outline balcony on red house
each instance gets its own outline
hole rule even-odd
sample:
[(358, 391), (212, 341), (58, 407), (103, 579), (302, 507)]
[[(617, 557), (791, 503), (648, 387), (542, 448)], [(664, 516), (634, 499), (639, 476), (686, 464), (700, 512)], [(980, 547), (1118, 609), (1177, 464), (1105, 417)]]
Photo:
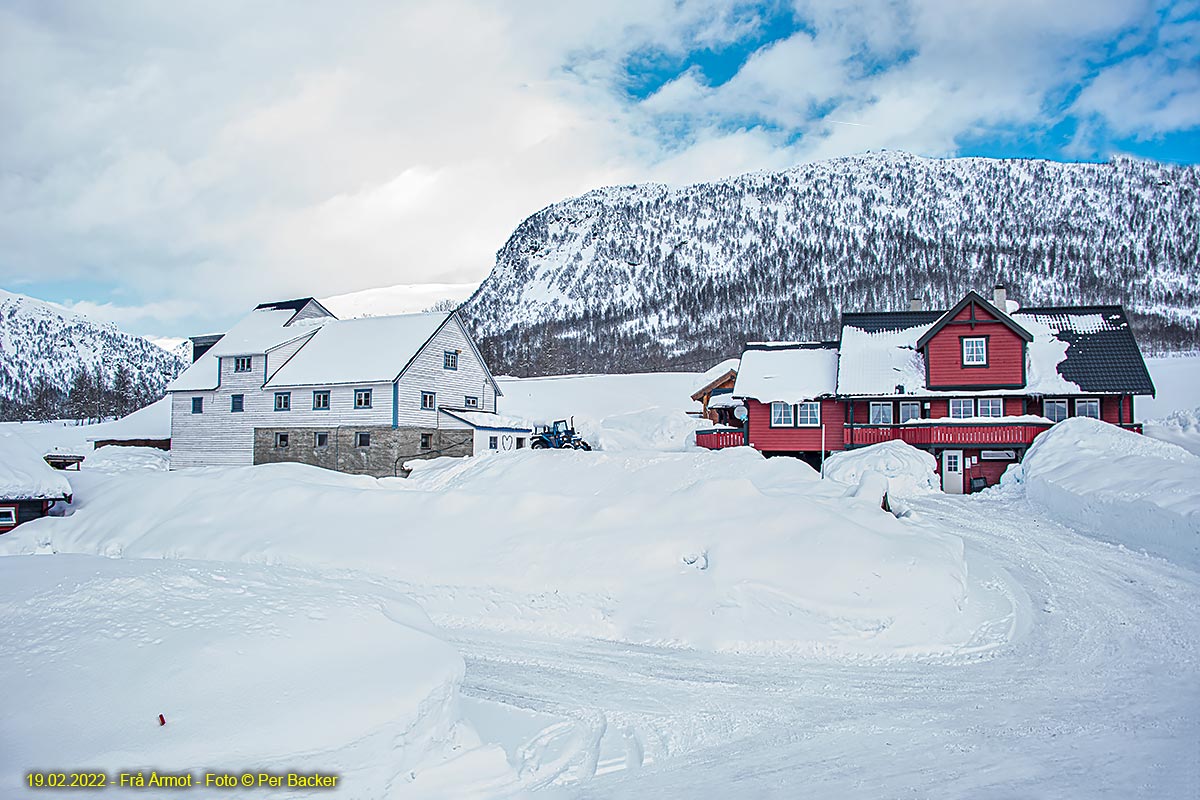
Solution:
[[(899, 440), (915, 446), (1029, 446), (1037, 435), (1049, 429), (1054, 424), (1048, 421), (1024, 421), (998, 420), (994, 422), (964, 421), (944, 418), (888, 425), (848, 424), (844, 426), (844, 442), (848, 448)], [(1141, 424), (1123, 424), (1119, 426), (1141, 434)]]
[(696, 444), (700, 447), (713, 450), (746, 445), (746, 437), (745, 430), (741, 428), (713, 428), (713, 429), (696, 430)]

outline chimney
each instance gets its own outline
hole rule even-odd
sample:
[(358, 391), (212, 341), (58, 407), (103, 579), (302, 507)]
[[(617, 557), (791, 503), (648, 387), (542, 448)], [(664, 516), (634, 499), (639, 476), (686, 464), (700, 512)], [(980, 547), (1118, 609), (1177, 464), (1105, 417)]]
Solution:
[(915, 296), (910, 299), (909, 311), (920, 311), (924, 310), (924, 305), (923, 300), (920, 296)]
[(1003, 284), (996, 284), (993, 293), (993, 305), (1002, 312), (1007, 312), (1006, 302), (1007, 300), (1006, 289)]

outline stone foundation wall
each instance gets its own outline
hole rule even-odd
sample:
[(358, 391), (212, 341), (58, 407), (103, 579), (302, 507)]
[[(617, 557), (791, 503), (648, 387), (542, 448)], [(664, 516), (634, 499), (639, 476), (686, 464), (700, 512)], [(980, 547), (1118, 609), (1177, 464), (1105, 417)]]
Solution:
[[(302, 427), (254, 428), (254, 463), (303, 463), (341, 472), (382, 477), (406, 474), (402, 467), (403, 463), (413, 459), (472, 455), (474, 450), (473, 431), (445, 429), (406, 427), (401, 428), (362, 426), (334, 428)], [(370, 433), (369, 447), (356, 447), (357, 433)], [(324, 447), (315, 447), (315, 436), (317, 432), (328, 433), (328, 444)], [(287, 447), (276, 447), (276, 433), (287, 433), (289, 439)], [(421, 434), (430, 435), (430, 448), (421, 449)]]

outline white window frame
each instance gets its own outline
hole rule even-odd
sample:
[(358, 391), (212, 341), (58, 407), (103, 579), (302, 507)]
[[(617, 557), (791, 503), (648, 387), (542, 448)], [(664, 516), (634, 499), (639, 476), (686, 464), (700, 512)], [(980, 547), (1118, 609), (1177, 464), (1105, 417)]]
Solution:
[(292, 409), (290, 403), (291, 397), (291, 392), (276, 392), (274, 396), (274, 411), (279, 412), (288, 412)]
[(783, 427), (794, 427), (794, 417), (793, 408), (791, 404), (780, 402), (772, 402), (770, 406), (770, 427), (776, 428)]
[(475, 409), (479, 408), (479, 400), (478, 396), (464, 396), (464, 407), (470, 409)]
[(459, 354), (457, 350), (445, 350), (443, 353), (443, 370), (457, 371)]
[[(1043, 399), (1043, 416), (1055, 423), (1066, 419), (1070, 416), (1069, 403), (1067, 399)], [(1061, 415), (1057, 419), (1049, 414), (1047, 406), (1052, 404), (1057, 407), (1061, 407), (1062, 411)]]
[(18, 510), (16, 505), (4, 505), (0, 507), (0, 527), (15, 527), (17, 523)]
[(432, 433), (421, 433), (419, 440), (419, 449), (424, 450), (432, 450)]
[[(354, 408), (357, 410), (368, 409), (372, 408), (373, 394), (373, 389), (354, 389)], [(365, 404), (359, 401), (365, 396)]]
[[(436, 410), (436, 392), (422, 391), (420, 395), (420, 406), (421, 410)], [(428, 404), (426, 401), (427, 397), (429, 400)]]
[[(316, 431), (314, 434), (314, 438), (313, 445), (314, 449), (322, 449), (328, 447), (328, 439), (329, 433), (326, 431)], [(322, 436), (326, 437), (324, 443), (321, 443), (320, 438)]]
[(253, 371), (253, 359), (249, 356), (239, 356), (234, 358), (234, 364), (233, 371), (236, 373), (245, 373)]
[[(987, 337), (968, 336), (960, 338), (962, 354), (962, 365), (973, 367), (984, 367), (988, 366)], [(978, 343), (980, 346), (979, 353), (972, 353), (970, 358), (968, 357), (969, 345)]]
[[(922, 415), (922, 409), (920, 401), (899, 401), (899, 423), (903, 424), (913, 419), (921, 419)], [(910, 411), (915, 407), (915, 414), (906, 417), (905, 412), (907, 407)]]
[[(995, 418), (1004, 416), (1004, 402), (1002, 398), (980, 398), (976, 400), (976, 416), (983, 417), (990, 417)], [(999, 414), (983, 413), (983, 405), (985, 403), (989, 404), (998, 403), (999, 407)]]
[[(975, 402), (974, 398), (953, 398), (949, 400), (948, 410), (949, 409), (950, 418), (957, 419), (971, 418), (975, 416)], [(968, 404), (969, 413), (965, 414), (955, 414), (955, 403), (960, 404), (964, 403)]]
[(499, 442), (499, 437), (495, 435), (490, 435), (488, 441), (488, 449), (493, 450), (497, 450)]
[[(1101, 419), (1101, 403), (1099, 398), (1075, 398), (1075, 417), (1086, 417), (1096, 419)], [(1081, 413), (1080, 408), (1081, 404), (1095, 404), (1096, 414), (1093, 416), (1089, 414)]]
[[(326, 411), (330, 410), (331, 404), (331, 392), (327, 390), (313, 390), (312, 410), (317, 411)], [(324, 405), (318, 405), (318, 397), (322, 397), (324, 400)]]
[(275, 437), (275, 449), (284, 449), (289, 447), (290, 443), (290, 436), (288, 432), (276, 432)]
[[(820, 401), (808, 401), (797, 404), (795, 411), (796, 427), (819, 427), (821, 423), (821, 405)], [(806, 411), (812, 412), (807, 415), (810, 421), (805, 421)]]
[[(894, 407), (891, 401), (875, 401), (869, 403), (868, 414), (869, 425), (890, 425), (894, 424)], [(876, 421), (876, 409), (887, 409), (886, 421)]]

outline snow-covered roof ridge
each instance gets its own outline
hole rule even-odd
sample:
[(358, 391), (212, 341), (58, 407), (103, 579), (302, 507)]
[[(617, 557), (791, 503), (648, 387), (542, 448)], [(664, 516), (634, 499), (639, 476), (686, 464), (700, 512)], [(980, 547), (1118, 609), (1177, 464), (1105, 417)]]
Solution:
[(820, 343), (777, 343), (772, 345), (748, 346), (743, 353), (733, 392), (734, 397), (755, 399), (761, 402), (780, 402), (795, 403), (836, 394), (839, 355), (837, 350)]
[(446, 407), (439, 407), (439, 412), (457, 419), (478, 429), (528, 431), (532, 429), (532, 425), (520, 418), (476, 409), (466, 409)]
[(452, 312), (429, 312), (425, 313), (358, 318), (325, 322), (314, 336), (267, 381), (267, 387), (382, 382), (395, 381), (419, 351), (453, 316)]
[(66, 499), (72, 495), (72, 488), (62, 473), (49, 466), (39, 453), (14, 432), (4, 430), (0, 435), (0, 500), (45, 500)]

